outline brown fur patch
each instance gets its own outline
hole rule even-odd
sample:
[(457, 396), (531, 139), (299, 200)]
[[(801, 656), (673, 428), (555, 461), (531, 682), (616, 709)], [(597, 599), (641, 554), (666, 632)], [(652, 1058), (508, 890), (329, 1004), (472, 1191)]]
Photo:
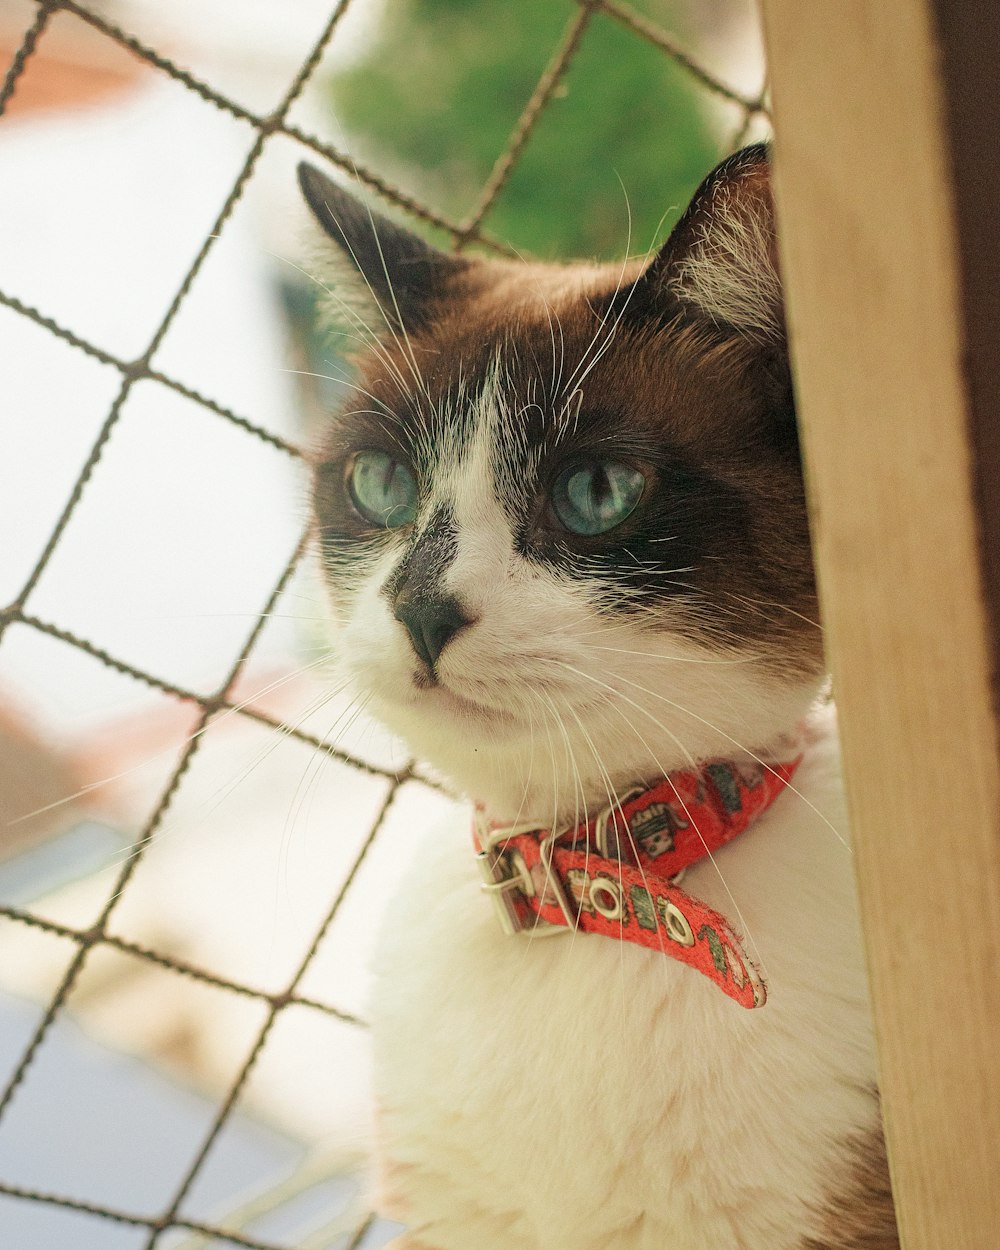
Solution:
[(857, 1142), (854, 1165), (847, 1183), (831, 1196), (823, 1215), (823, 1230), (819, 1235), (806, 1238), (801, 1245), (801, 1250), (899, 1250), (900, 1244), (884, 1139), (881, 1129), (877, 1128), (873, 1133)]

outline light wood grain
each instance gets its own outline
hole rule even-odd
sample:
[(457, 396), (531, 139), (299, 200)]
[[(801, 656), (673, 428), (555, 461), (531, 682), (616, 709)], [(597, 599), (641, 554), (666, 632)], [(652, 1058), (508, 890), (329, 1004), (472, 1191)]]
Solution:
[(836, 5), (764, 0), (775, 115), (777, 204), (824, 617), (840, 715), (862, 911), (867, 940), (893, 1179), (905, 1250), (995, 1250), (1000, 1244), (1000, 769), (996, 715), (991, 700), (993, 598), (979, 544), (977, 473), (989, 470), (977, 457), (964, 350), (965, 303), (947, 121), (948, 90), (936, 44), (933, 6), (923, 1), (841, 0)]

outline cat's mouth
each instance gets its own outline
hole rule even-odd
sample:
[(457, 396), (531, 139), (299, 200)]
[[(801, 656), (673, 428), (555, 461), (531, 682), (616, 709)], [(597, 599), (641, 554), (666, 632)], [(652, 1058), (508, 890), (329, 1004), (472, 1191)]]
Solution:
[(415, 702), (435, 716), (450, 716), (466, 724), (474, 724), (477, 729), (501, 727), (511, 729), (521, 728), (525, 721), (508, 705), (502, 706), (471, 696), (456, 689), (453, 683), (438, 676), (433, 677), (423, 670), (413, 673), (412, 681), (416, 694)]
[(608, 695), (602, 690), (589, 698), (581, 699), (577, 691), (567, 689), (566, 684), (532, 670), (530, 678), (519, 680), (510, 673), (491, 673), (489, 681), (465, 681), (453, 674), (430, 674), (425, 668), (412, 671), (409, 702), (435, 716), (450, 715), (457, 719), (475, 723), (478, 728), (506, 728), (512, 730), (528, 730), (546, 716), (546, 708), (558, 719), (560, 709), (573, 717), (586, 716), (595, 708), (606, 705)]
[(473, 719), (479, 724), (501, 725), (512, 727), (520, 723), (517, 717), (508, 710), (491, 706), (459, 693), (440, 682), (425, 687), (424, 697), (432, 700), (436, 711), (450, 712), (466, 719)]

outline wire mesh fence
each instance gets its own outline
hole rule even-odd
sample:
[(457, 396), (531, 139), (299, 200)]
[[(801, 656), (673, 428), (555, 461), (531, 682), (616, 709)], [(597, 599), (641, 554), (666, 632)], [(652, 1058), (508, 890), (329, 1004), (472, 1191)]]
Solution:
[[(138, 383), (152, 383), (176, 393), (281, 456), (303, 460), (303, 449), (156, 365), (159, 349), (245, 191), (269, 142), (282, 135), (348, 174), (389, 205), (446, 234), (456, 249), (471, 246), (502, 254), (510, 249), (488, 229), (491, 213), (597, 18), (615, 23), (681, 67), (698, 87), (733, 106), (738, 120), (727, 146), (737, 146), (755, 122), (766, 118), (765, 88), (749, 96), (722, 82), (669, 32), (619, 0), (579, 0), (467, 216), (457, 221), (447, 217), (292, 120), (292, 108), (336, 36), (351, 0), (339, 0), (271, 113), (256, 113), (95, 10), (73, 0), (37, 0), (37, 10), (13, 57), (0, 90), (0, 115), (14, 98), (57, 13), (71, 14), (148, 66), (194, 93), (205, 105), (252, 127), (254, 139), (211, 225), (186, 270), (178, 274), (172, 298), (141, 352), (127, 359), (88, 337), (86, 326), (67, 326), (6, 288), (0, 273), (0, 304), (116, 373), (117, 390), (47, 540), (13, 601), (0, 610), (0, 641), (15, 624), (75, 649), (99, 663), (196, 710), (196, 725), (126, 855), (101, 907), (86, 926), (65, 925), (23, 907), (0, 905), (0, 917), (71, 943), (73, 952), (0, 1097), (0, 1127), (50, 1038), (55, 1021), (70, 1007), (84, 968), (97, 949), (111, 950), (261, 1005), (264, 1013), (240, 1066), (167, 1204), (152, 1212), (113, 1209), (86, 1196), (41, 1192), (0, 1179), (0, 1196), (62, 1209), (143, 1232), (147, 1250), (162, 1250), (168, 1234), (194, 1234), (213, 1244), (264, 1250), (288, 1250), (279, 1243), (247, 1235), (236, 1212), (227, 1228), (189, 1218), (184, 1203), (243, 1093), (280, 1017), (294, 1007), (364, 1027), (355, 1013), (302, 991), (303, 978), (406, 782), (429, 783), (410, 768), (383, 768), (237, 697), (238, 683), (265, 625), (300, 564), (309, 542), (308, 526), (289, 553), (284, 568), (260, 607), (222, 681), (207, 695), (134, 664), (38, 612), (33, 606), (39, 582), (70, 529), (98, 466), (117, 433), (126, 401)], [(373, 822), (292, 975), (278, 991), (263, 990), (114, 933), (112, 922), (134, 874), (160, 830), (210, 726), (224, 715), (250, 721), (381, 780), (385, 788)], [(372, 1217), (366, 1215), (341, 1244), (360, 1246)]]

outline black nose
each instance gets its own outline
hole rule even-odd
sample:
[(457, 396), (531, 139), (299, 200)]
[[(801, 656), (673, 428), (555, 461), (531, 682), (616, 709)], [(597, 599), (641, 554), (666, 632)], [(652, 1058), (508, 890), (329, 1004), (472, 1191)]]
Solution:
[(459, 630), (470, 623), (469, 618), (464, 614), (458, 601), (451, 597), (408, 596), (405, 591), (397, 597), (394, 609), (394, 616), (403, 623), (408, 631), (415, 651), (429, 668), (433, 669), (443, 649)]

